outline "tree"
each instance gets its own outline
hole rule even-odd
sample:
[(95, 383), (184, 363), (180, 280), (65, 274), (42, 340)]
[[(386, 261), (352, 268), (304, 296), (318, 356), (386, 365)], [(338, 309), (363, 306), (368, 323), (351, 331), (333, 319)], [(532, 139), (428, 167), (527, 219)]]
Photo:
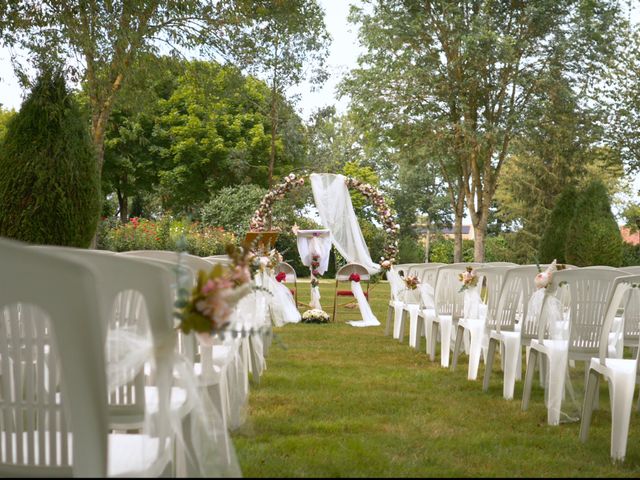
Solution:
[[(7, 0), (5, 13), (0, 20), (1, 34), (8, 45), (18, 45), (33, 54), (32, 63), (67, 61), (76, 78), (85, 81), (91, 115), (91, 134), (97, 153), (97, 163), (101, 172), (104, 158), (104, 142), (110, 115), (120, 91), (127, 81), (137, 57), (143, 52), (157, 51), (160, 45), (168, 45), (172, 48), (200, 49), (207, 53), (218, 53), (222, 43), (220, 37), (223, 26), (231, 22), (238, 25), (237, 9), (252, 10), (257, 2), (250, 0), (184, 0), (177, 2), (173, 0), (44, 0), (37, 2), (26, 0)], [(18, 75), (26, 81), (26, 76), (18, 65)], [(82, 65), (79, 70), (73, 66), (79, 58)]]
[(541, 86), (550, 68), (563, 68), (572, 82), (572, 88), (587, 88), (616, 52), (618, 31), (623, 23), (616, 2), (578, 0), (523, 2), (494, 2), (478, 0), (433, 2), (424, 0), (370, 1), (370, 9), (353, 9), (352, 20), (360, 25), (360, 39), (368, 50), (359, 60), (359, 65), (343, 84), (343, 91), (350, 93), (356, 108), (382, 130), (404, 130), (410, 147), (429, 145), (432, 151), (430, 157), (441, 166), (441, 176), (447, 181), (452, 207), (459, 225), (466, 202), (475, 231), (475, 260), (482, 261), (484, 257), (484, 241), (491, 206), (503, 165), (510, 151), (513, 139), (519, 136), (528, 105)]
[(609, 197), (605, 186), (600, 180), (594, 180), (579, 196), (576, 206), (575, 214), (569, 226), (565, 248), (565, 254), (567, 262), (580, 267), (592, 265), (606, 265), (618, 267), (622, 264), (623, 258), (622, 238), (616, 221), (611, 211)]
[(0, 104), (0, 142), (6, 133), (8, 123), (9, 123), (10, 119), (17, 113), (13, 110), (4, 110)]
[(58, 71), (43, 71), (17, 114), (8, 122), (6, 135), (0, 144), (0, 235), (32, 243), (88, 247), (96, 230), (100, 208), (99, 182), (94, 150), (84, 118), (76, 101), (67, 89), (62, 74)]
[(575, 187), (569, 184), (557, 198), (556, 202), (547, 222), (540, 244), (539, 251), (539, 261), (542, 263), (551, 263), (554, 259), (561, 263), (567, 263), (565, 252), (565, 248), (567, 241), (568, 232), (576, 210), (577, 194)]
[(269, 112), (271, 143), (269, 155), (268, 188), (272, 188), (277, 152), (276, 140), (282, 118), (282, 99), (286, 98), (286, 92), (291, 86), (298, 85), (309, 75), (311, 83), (321, 83), (327, 75), (323, 70), (324, 62), (327, 55), (330, 38), (324, 23), (324, 12), (315, 0), (261, 0), (247, 8), (238, 8), (236, 13), (241, 25), (246, 25), (245, 29), (228, 28), (227, 41), (229, 50), (241, 66), (249, 72), (265, 79), (270, 88), (270, 105)]
[[(214, 193), (224, 187), (240, 183), (254, 183), (266, 188), (269, 165), (269, 151), (272, 138), (268, 132), (268, 119), (264, 113), (268, 106), (269, 90), (263, 82), (254, 77), (245, 77), (234, 66), (222, 66), (214, 62), (193, 61), (184, 64), (185, 70), (177, 79), (177, 86), (167, 100), (160, 100), (159, 114), (154, 124), (154, 150), (160, 159), (159, 178), (159, 191), (164, 207), (176, 213), (195, 214)], [(286, 128), (276, 137), (276, 145), (282, 162), (279, 168), (291, 170), (301, 163), (303, 151), (299, 143), (304, 142), (303, 125), (291, 107), (285, 104), (281, 108), (291, 117)]]

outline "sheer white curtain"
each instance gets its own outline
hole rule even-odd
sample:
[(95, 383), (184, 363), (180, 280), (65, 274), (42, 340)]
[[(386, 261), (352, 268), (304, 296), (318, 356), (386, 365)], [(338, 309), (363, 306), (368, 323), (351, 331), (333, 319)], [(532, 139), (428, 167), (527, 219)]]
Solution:
[(344, 175), (326, 174), (311, 174), (310, 177), (315, 203), (320, 215), (322, 224), (331, 231), (333, 243), (341, 254), (347, 261), (362, 264), (372, 275), (380, 270), (380, 266), (372, 261), (368, 248), (365, 242), (354, 211)]

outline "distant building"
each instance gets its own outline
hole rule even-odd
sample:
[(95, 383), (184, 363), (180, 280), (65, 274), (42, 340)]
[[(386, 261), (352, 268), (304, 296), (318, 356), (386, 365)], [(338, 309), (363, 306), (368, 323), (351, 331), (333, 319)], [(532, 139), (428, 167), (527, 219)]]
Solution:
[[(462, 225), (461, 230), (462, 228), (462, 240), (475, 240), (473, 225)], [(434, 233), (441, 233), (445, 238), (454, 239), (454, 227), (450, 228), (445, 228), (440, 231)]]
[(620, 232), (624, 242), (628, 243), (632, 245), (640, 245), (640, 230), (636, 231), (637, 232), (632, 233), (629, 227), (620, 226)]

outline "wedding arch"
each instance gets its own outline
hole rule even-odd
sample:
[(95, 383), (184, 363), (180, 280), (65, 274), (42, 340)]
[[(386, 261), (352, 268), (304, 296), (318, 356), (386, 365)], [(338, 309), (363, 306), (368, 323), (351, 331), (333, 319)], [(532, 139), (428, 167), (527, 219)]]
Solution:
[[(309, 177), (315, 201), (323, 226), (331, 231), (332, 243), (346, 260), (361, 263), (373, 274), (381, 270), (388, 270), (398, 261), (398, 238), (399, 226), (395, 221), (395, 214), (387, 204), (382, 194), (376, 187), (353, 178), (337, 174), (323, 174), (311, 173)], [(379, 265), (372, 261), (353, 210), (349, 190), (354, 190), (362, 194), (374, 207), (386, 234), (386, 244)], [(283, 198), (291, 190), (302, 187), (305, 183), (304, 177), (291, 173), (264, 195), (250, 222), (250, 230), (259, 232), (266, 230), (267, 220), (271, 215), (274, 203)]]

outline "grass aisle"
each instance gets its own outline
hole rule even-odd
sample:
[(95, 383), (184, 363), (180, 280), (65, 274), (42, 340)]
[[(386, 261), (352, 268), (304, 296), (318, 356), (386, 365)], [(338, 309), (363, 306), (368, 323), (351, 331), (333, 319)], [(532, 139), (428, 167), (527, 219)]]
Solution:
[[(267, 368), (258, 387), (252, 387), (247, 424), (233, 438), (243, 473), (246, 477), (537, 477), (640, 477), (640, 424), (635, 409), (631, 421), (627, 460), (623, 466), (613, 466), (609, 459), (610, 437), (610, 417), (606, 385), (601, 390), (601, 411), (595, 412), (589, 441), (584, 445), (578, 440), (579, 423), (548, 427), (540, 388), (535, 386), (529, 411), (521, 413), (522, 382), (517, 382), (515, 400), (510, 403), (502, 399), (502, 386), (497, 370), (489, 393), (483, 393), (480, 379), (474, 382), (466, 379), (466, 356), (462, 356), (457, 370), (453, 372), (429, 361), (424, 352), (424, 339), (419, 353), (383, 334), (389, 285), (382, 283), (374, 286), (371, 297), (373, 309), (381, 323), (380, 327), (355, 328), (340, 321), (326, 325), (291, 324), (275, 330), (277, 337), (267, 359)], [(331, 314), (333, 298), (333, 281), (326, 280), (321, 286), (323, 308)], [(299, 300), (308, 301), (308, 283), (299, 285)], [(481, 363), (479, 379), (485, 368)]]

